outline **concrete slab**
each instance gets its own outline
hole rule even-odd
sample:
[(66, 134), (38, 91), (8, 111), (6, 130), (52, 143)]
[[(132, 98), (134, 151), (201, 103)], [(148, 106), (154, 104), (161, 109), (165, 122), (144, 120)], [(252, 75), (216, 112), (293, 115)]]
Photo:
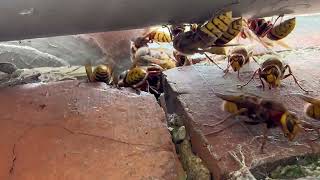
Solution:
[[(236, 73), (232, 73), (223, 78), (223, 71), (213, 66), (197, 65), (169, 70), (165, 72), (167, 79), (165, 86), (167, 110), (170, 113), (176, 113), (184, 119), (188, 131), (191, 137), (192, 147), (196, 154), (200, 156), (205, 162), (212, 173), (215, 179), (224, 179), (228, 173), (240, 169), (239, 165), (229, 154), (230, 151), (237, 151), (239, 145), (242, 146), (246, 159), (246, 164), (254, 170), (254, 174), (260, 178), (265, 177), (268, 172), (284, 160), (293, 159), (297, 156), (319, 153), (320, 147), (318, 142), (311, 144), (306, 141), (306, 134), (300, 134), (294, 142), (290, 143), (285, 139), (280, 129), (274, 129), (269, 132), (270, 138), (265, 148), (266, 155), (259, 153), (260, 141), (254, 137), (262, 134), (263, 126), (259, 125), (251, 126), (240, 122), (218, 134), (205, 136), (210, 132), (218, 130), (236, 121), (232, 120), (217, 127), (208, 127), (203, 125), (208, 124), (212, 124), (226, 117), (229, 114), (221, 110), (222, 100), (218, 98), (213, 94), (214, 92), (225, 93), (253, 93), (266, 98), (276, 99), (282, 102), (291, 110), (295, 112), (301, 117), (304, 104), (300, 99), (290, 96), (289, 93), (294, 92), (301, 92), (292, 79), (290, 78), (283, 80), (283, 88), (263, 91), (255, 86), (260, 84), (258, 79), (247, 87), (240, 90), (235, 85), (245, 83), (252, 75), (253, 71), (257, 69), (257, 65), (253, 62), (243, 69), (240, 75), (244, 82), (238, 81)], [(295, 51), (280, 54), (284, 59), (284, 61), (290, 64), (294, 73), (304, 88), (314, 90), (313, 94), (319, 94), (320, 76), (318, 69), (320, 62), (318, 59), (320, 50), (309, 49), (311, 50)], [(226, 68), (226, 61), (221, 66)]]
[[(235, 17), (243, 16), (246, 17), (260, 17), (285, 14), (306, 14), (319, 12), (320, 8), (320, 4), (318, 0), (271, 0), (267, 1), (263, 0), (221, 0), (209, 1), (205, 0), (191, 1), (178, 0), (174, 1), (165, 0), (163, 1), (152, 0), (135, 2), (128, 0), (117, 1), (105, 0), (93, 0), (89, 2), (85, 0), (70, 0), (67, 2), (60, 0), (47, 0), (47, 4), (41, 1), (31, 0), (22, 1), (2, 0), (0, 4), (2, 8), (0, 12), (0, 24), (2, 28), (0, 30), (0, 40), (13, 40), (40, 37), (96, 32), (121, 30), (139, 28), (152, 25), (165, 24), (172, 22), (180, 23), (189, 22), (203, 22), (210, 18), (212, 14), (222, 9), (228, 9), (232, 10)], [(181, 8), (185, 9), (186, 13), (179, 12)], [(10, 19), (14, 23), (8, 23), (8, 19)]]
[(177, 159), (170, 135), (166, 126), (164, 113), (155, 100), (152, 95), (137, 95), (126, 90), (120, 91), (98, 83), (83, 83), (78, 86), (78, 81), (66, 81), (61, 83), (41, 84), (33, 84), (0, 90), (0, 118), (0, 179), (20, 180), (63, 179), (73, 180), (110, 179), (178, 179), (181, 167)]

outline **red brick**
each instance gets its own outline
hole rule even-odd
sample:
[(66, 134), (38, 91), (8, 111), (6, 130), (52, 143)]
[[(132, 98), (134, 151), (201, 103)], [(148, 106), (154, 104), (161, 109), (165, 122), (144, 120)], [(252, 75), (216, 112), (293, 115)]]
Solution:
[(83, 83), (77, 88), (77, 81), (68, 81), (63, 83), (45, 84), (33, 84), (0, 90), (0, 110), (1, 123), (0, 130), (0, 179), (24, 180), (61, 179), (75, 180), (108, 179), (177, 179), (182, 167), (177, 159), (170, 135), (166, 126), (164, 113), (155, 100), (152, 95), (137, 95), (126, 90), (120, 91), (116, 89), (107, 87), (98, 83)]

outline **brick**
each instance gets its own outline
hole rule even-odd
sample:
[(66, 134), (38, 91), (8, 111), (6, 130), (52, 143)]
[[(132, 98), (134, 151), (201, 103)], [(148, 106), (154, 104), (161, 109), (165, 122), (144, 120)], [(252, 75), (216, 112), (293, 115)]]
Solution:
[(181, 169), (165, 121), (164, 113), (152, 95), (137, 95), (125, 89), (121, 91), (117, 89), (108, 87), (99, 83), (82, 83), (77, 87), (78, 81), (67, 81), (58, 83), (42, 84), (31, 84), (12, 88), (0, 89), (0, 96), (1, 100), (0, 107), (0, 124), (0, 179), (23, 180), (39, 180), (44, 179), (51, 180), (65, 179), (72, 180), (111, 179), (178, 179)]

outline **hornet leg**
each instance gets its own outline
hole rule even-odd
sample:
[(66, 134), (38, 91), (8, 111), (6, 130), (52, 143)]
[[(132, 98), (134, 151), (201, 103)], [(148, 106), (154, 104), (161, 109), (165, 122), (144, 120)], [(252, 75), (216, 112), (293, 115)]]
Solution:
[(264, 153), (264, 147), (268, 138), (267, 133), (268, 135), (268, 130), (270, 130), (266, 127), (268, 126), (266, 126), (263, 132), (263, 137), (262, 142), (260, 148), (260, 153)]
[[(248, 109), (244, 108), (240, 109), (239, 111), (232, 114), (228, 116), (222, 120), (214, 124), (209, 125), (207, 124), (203, 125), (205, 126), (214, 127), (221, 124), (227, 120), (235, 117), (243, 113), (248, 111)], [(211, 135), (219, 133), (233, 125), (235, 124), (232, 124), (228, 126), (219, 130), (212, 132), (211, 132), (205, 135)]]
[(284, 68), (284, 72), (287, 68), (289, 72), (290, 73), (286, 75), (282, 78), (284, 79), (290, 76), (292, 76), (295, 82), (299, 87), (300, 89), (307, 93), (312, 92), (312, 91), (305, 90), (305, 89), (301, 87), (301, 86), (298, 82), (296, 78), (293, 74), (291, 69), (289, 65), (286, 65)]

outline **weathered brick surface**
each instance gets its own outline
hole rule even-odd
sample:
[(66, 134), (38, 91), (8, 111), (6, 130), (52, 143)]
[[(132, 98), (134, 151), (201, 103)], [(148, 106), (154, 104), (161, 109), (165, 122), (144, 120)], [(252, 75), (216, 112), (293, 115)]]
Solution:
[[(283, 81), (284, 87), (277, 89), (263, 91), (255, 86), (261, 81), (257, 80), (241, 90), (237, 89), (236, 85), (246, 82), (251, 76), (253, 72), (257, 67), (256, 63), (251, 63), (248, 67), (244, 68), (241, 74), (243, 82), (240, 82), (237, 78), (237, 74), (232, 72), (223, 78), (223, 72), (214, 66), (192, 66), (170, 70), (166, 72), (167, 80), (166, 92), (170, 95), (165, 97), (170, 104), (167, 103), (169, 112), (175, 112), (184, 117), (188, 131), (190, 133), (194, 151), (205, 161), (216, 179), (223, 178), (225, 174), (229, 173), (240, 168), (238, 163), (229, 155), (229, 151), (237, 151), (237, 146), (241, 144), (246, 158), (246, 165), (254, 167), (259, 167), (260, 176), (274, 167), (273, 165), (277, 165), (281, 160), (311, 153), (316, 153), (320, 151), (319, 143), (307, 143), (306, 138), (306, 134), (299, 134), (295, 142), (289, 143), (283, 135), (280, 129), (272, 129), (269, 133), (270, 138), (264, 150), (268, 153), (263, 154), (259, 153), (260, 141), (254, 137), (262, 135), (263, 125), (258, 125), (252, 126), (240, 122), (218, 134), (205, 136), (206, 134), (224, 127), (236, 121), (234, 119), (216, 127), (208, 127), (203, 124), (212, 124), (226, 117), (228, 113), (222, 111), (221, 107), (222, 101), (212, 93), (216, 92), (230, 94), (235, 94), (243, 92), (253, 93), (268, 98), (274, 99), (282, 102), (291, 110), (297, 113), (298, 116), (303, 117), (303, 110), (304, 102), (296, 97), (292, 97), (289, 93), (294, 92), (301, 92), (294, 82), (291, 76)], [(319, 94), (320, 76), (319, 72), (320, 62), (317, 58), (319, 55), (319, 51), (308, 53), (312, 55), (296, 53), (291, 55), (287, 54), (285, 60), (291, 64), (294, 73), (304, 88), (314, 90), (313, 95)], [(224, 63), (222, 67), (227, 66)]]
[(0, 179), (23, 180), (40, 180), (44, 179), (51, 180), (67, 180), (132, 179), (177, 179), (180, 168), (170, 136), (165, 124), (164, 113), (152, 96), (139, 96), (128, 91), (120, 91), (97, 83), (84, 83), (77, 87), (77, 81), (64, 82), (46, 85), (28, 85), (0, 90), (0, 170)]

